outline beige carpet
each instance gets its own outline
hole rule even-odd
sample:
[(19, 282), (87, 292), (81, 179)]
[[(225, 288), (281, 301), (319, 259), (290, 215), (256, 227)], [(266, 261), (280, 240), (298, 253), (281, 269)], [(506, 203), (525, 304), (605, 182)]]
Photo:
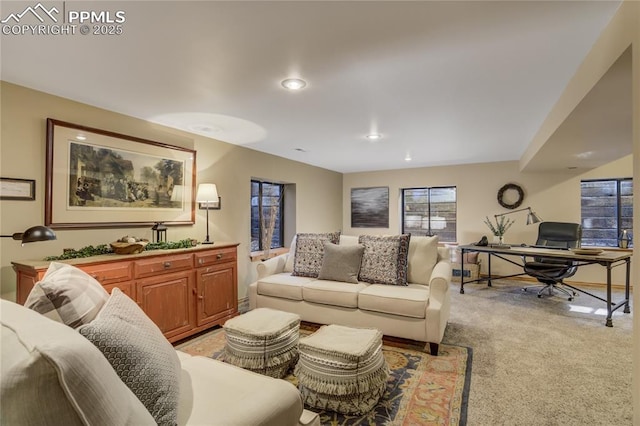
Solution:
[[(474, 355), (467, 418), (467, 425), (632, 425), (632, 326), (633, 304), (629, 315), (622, 313), (622, 308), (613, 315), (614, 328), (604, 326), (606, 315), (605, 303), (581, 293), (572, 303), (559, 296), (538, 298), (534, 293), (520, 291), (523, 283), (507, 280), (494, 281), (490, 289), (485, 283), (465, 285), (465, 295), (459, 294), (459, 284), (452, 283), (452, 309), (450, 321), (445, 332), (444, 343), (472, 347)], [(613, 301), (622, 300), (622, 291), (615, 291)], [(590, 287), (589, 291), (604, 297), (605, 292)]]

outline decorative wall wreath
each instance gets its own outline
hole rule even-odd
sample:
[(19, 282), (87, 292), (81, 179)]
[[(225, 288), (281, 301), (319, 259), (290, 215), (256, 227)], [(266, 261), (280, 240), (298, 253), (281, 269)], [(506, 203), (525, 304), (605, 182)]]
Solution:
[[(500, 205), (505, 208), (510, 209), (514, 209), (520, 206), (524, 199), (524, 191), (518, 184), (508, 183), (500, 188), (497, 194), (497, 199)], [(506, 191), (517, 191), (518, 195), (517, 200), (510, 204), (504, 201), (504, 196)]]

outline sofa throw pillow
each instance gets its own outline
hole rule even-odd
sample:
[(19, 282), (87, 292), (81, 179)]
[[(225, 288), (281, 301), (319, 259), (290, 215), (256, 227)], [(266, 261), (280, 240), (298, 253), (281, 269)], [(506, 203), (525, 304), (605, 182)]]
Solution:
[(65, 324), (71, 327), (76, 328), (93, 320), (110, 296), (99, 282), (85, 272), (71, 265), (56, 262), (52, 262), (41, 280), (32, 289), (24, 305), (29, 308), (51, 319)]
[(362, 258), (364, 251), (364, 246), (360, 245), (337, 245), (329, 242), (325, 242), (324, 247), (324, 254), (321, 268), (318, 277), (320, 279), (344, 282), (357, 284)]
[(179, 360), (173, 347), (165, 338), (160, 330), (146, 315), (135, 302), (115, 287), (111, 296), (94, 321), (78, 328), (79, 332), (95, 345), (105, 356), (121, 379), (141, 401), (159, 425), (177, 425), (177, 413), (179, 398), (181, 368)]
[(385, 236), (363, 235), (359, 237), (359, 241), (364, 247), (364, 251), (358, 280), (375, 284), (381, 284), (407, 286), (408, 265), (407, 261), (410, 238), (410, 234), (403, 234), (395, 236)]
[(335, 244), (339, 243), (340, 231), (331, 233), (300, 233), (296, 235), (296, 243), (294, 259), (294, 265), (292, 275), (317, 278), (322, 264), (324, 252), (324, 243), (328, 241)]

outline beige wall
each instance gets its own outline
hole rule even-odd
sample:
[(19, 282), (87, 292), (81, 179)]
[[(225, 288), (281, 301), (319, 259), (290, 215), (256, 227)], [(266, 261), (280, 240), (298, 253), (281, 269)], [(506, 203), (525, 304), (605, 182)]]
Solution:
[[(250, 238), (250, 178), (255, 177), (296, 184), (296, 218), (297, 231), (310, 232), (340, 229), (342, 217), (342, 175), (338, 173), (172, 129), (7, 83), (2, 81), (1, 96), (0, 172), (2, 176), (36, 180), (36, 201), (0, 201), (0, 230), (3, 235), (21, 231), (31, 226), (44, 223), (45, 153), (46, 117), (190, 148), (197, 151), (197, 182), (216, 182), (222, 201), (222, 210), (210, 211), (210, 233), (213, 241), (239, 241), (239, 297), (246, 297), (246, 286), (255, 278), (255, 268), (249, 260)], [(34, 259), (62, 253), (63, 248), (79, 248), (89, 245), (106, 244), (124, 235), (134, 235), (151, 239), (151, 230), (146, 228), (74, 230), (58, 230), (56, 241), (23, 245), (6, 237), (0, 240), (0, 273), (2, 297), (15, 301), (15, 277), (10, 265), (11, 260)], [(197, 210), (195, 226), (169, 227), (167, 239), (174, 241), (185, 238), (204, 239), (206, 232), (205, 210)]]
[[(601, 168), (581, 173), (520, 173), (518, 161), (450, 166), (345, 174), (343, 181), (343, 229), (346, 234), (385, 233), (397, 233), (401, 231), (401, 189), (425, 186), (457, 186), (457, 237), (460, 244), (468, 244), (479, 240), (483, 235), (492, 236), (483, 219), (488, 215), (492, 220), (494, 214), (508, 212), (497, 203), (497, 192), (505, 183), (517, 183), (523, 187), (525, 196), (522, 207), (530, 206), (542, 218), (547, 221), (580, 222), (580, 183), (581, 179), (629, 177), (633, 174), (632, 156), (628, 156)], [(350, 228), (350, 190), (354, 188), (368, 186), (390, 186), (390, 229)], [(526, 225), (526, 211), (513, 213), (510, 217), (516, 221), (505, 237), (506, 243), (534, 243), (537, 235), (537, 225)], [(571, 280), (600, 283), (606, 282), (605, 270), (597, 265), (582, 268)], [(492, 272), (503, 273), (516, 273), (516, 268), (505, 262), (492, 262)], [(624, 268), (614, 270), (613, 283), (624, 284)]]

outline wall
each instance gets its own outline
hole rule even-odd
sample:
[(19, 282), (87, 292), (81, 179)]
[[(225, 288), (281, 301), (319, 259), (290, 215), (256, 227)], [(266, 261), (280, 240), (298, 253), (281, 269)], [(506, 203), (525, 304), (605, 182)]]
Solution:
[[(0, 174), (4, 177), (36, 179), (36, 201), (13, 201), (3, 200), (0, 204), (0, 230), (3, 235), (22, 231), (33, 225), (44, 223), (44, 210), (46, 117), (193, 149), (197, 151), (197, 182), (216, 182), (222, 201), (222, 210), (210, 210), (210, 235), (213, 240), (239, 242), (239, 298), (245, 297), (247, 285), (255, 279), (255, 268), (249, 260), (250, 240), (250, 178), (255, 177), (296, 184), (295, 222), (298, 232), (316, 232), (340, 229), (342, 209), (341, 203), (342, 179), (341, 174), (207, 138), (168, 128), (137, 119), (11, 84), (2, 81), (1, 92)], [(22, 247), (19, 242), (6, 238), (0, 239), (0, 280), (2, 297), (15, 301), (15, 278), (10, 262), (14, 260), (35, 259), (62, 253), (63, 248), (79, 248), (89, 245), (106, 244), (124, 235), (132, 235), (152, 239), (151, 229), (145, 228), (73, 230), (57, 230), (57, 241), (28, 244)], [(168, 239), (173, 242), (187, 237), (203, 240), (206, 234), (205, 210), (197, 210), (195, 226), (169, 227)]]
[[(630, 177), (633, 173), (633, 159), (630, 155), (605, 166), (587, 172), (561, 173), (521, 173), (517, 161), (383, 171), (345, 174), (343, 181), (343, 229), (346, 234), (385, 233), (395, 234), (401, 232), (401, 189), (425, 186), (457, 186), (457, 237), (460, 244), (468, 244), (479, 240), (483, 235), (492, 236), (483, 219), (487, 216), (492, 219), (494, 214), (508, 212), (497, 203), (497, 191), (506, 183), (516, 183), (523, 187), (526, 194), (521, 207), (529, 206), (545, 221), (580, 222), (580, 179)], [(350, 228), (350, 189), (367, 186), (390, 186), (390, 228), (383, 229), (361, 228)], [(534, 243), (537, 235), (537, 225), (526, 225), (526, 210), (509, 215), (516, 222), (505, 234), (505, 243)], [(583, 267), (571, 280), (578, 281), (600, 283), (606, 282), (606, 271), (598, 265)], [(516, 268), (505, 262), (492, 262), (492, 272), (503, 273), (516, 273)], [(624, 284), (624, 268), (614, 269), (613, 283)]]

